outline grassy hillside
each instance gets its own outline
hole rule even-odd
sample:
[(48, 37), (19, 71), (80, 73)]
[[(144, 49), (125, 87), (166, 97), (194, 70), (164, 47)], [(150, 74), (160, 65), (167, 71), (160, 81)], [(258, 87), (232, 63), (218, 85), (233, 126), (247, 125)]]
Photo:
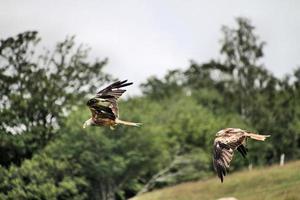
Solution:
[(204, 200), (217, 199), (223, 197), (234, 197), (240, 200), (300, 200), (300, 161), (289, 163), (282, 167), (276, 166), (248, 171), (233, 173), (225, 177), (223, 185), (216, 177), (205, 181), (192, 182), (180, 184), (175, 186), (147, 193), (133, 199), (134, 200)]

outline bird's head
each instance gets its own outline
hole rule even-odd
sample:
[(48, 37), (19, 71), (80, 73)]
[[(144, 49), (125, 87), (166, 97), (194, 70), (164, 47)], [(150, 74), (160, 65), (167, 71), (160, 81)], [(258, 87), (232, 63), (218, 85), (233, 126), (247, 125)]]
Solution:
[(216, 133), (215, 136), (218, 137), (220, 136), (220, 133)]
[(224, 131), (222, 130), (220, 131), (218, 131), (215, 136), (218, 137), (222, 136), (224, 133)]
[(87, 120), (86, 120), (83, 125), (84, 130), (87, 126), (89, 126), (93, 125), (93, 122), (91, 118)]

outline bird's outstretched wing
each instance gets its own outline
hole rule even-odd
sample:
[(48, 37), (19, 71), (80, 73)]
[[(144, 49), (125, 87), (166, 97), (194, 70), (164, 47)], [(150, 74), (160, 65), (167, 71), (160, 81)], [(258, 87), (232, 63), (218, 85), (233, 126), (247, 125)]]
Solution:
[(219, 138), (218, 140), (216, 139), (214, 143), (213, 156), (213, 164), (214, 168), (217, 173), (218, 177), (222, 180), (220, 181), (223, 182), (223, 177), (225, 176), (227, 172), (227, 168), (229, 168), (231, 160), (232, 160), (234, 154), (234, 150), (228, 145), (221, 140)]
[(87, 106), (91, 109), (92, 117), (97, 119), (104, 118), (108, 118), (114, 120), (118, 117), (118, 108), (117, 99), (127, 90), (123, 89), (120, 89), (120, 88), (133, 84), (132, 82), (127, 83), (127, 79), (123, 81), (119, 81), (115, 82), (103, 89), (98, 92), (95, 97), (91, 99), (87, 102)]
[(116, 101), (126, 90), (120, 88), (134, 84), (131, 82), (127, 83), (127, 80), (123, 80), (125, 81), (118, 81), (113, 83), (105, 88), (101, 90), (97, 93), (96, 97), (98, 97), (106, 99), (114, 98)]
[(234, 154), (234, 150), (238, 150), (245, 159), (248, 151), (248, 150), (243, 144), (245, 138), (242, 134), (234, 134), (230, 136), (225, 134), (223, 137), (219, 137), (215, 139), (214, 143), (213, 160), (213, 164), (218, 176), (221, 180), (221, 182), (223, 182), (223, 178), (226, 174), (229, 167)]
[(249, 138), (257, 140), (262, 141), (263, 141), (268, 137), (271, 135), (262, 135), (247, 131), (237, 128), (227, 128), (222, 130), (221, 130), (215, 135), (217, 136), (215, 140), (214, 139), (213, 161), (214, 168), (222, 182), (223, 182), (223, 179), (226, 174), (229, 167), (234, 154), (234, 150), (238, 150), (245, 159), (248, 151), (248, 150), (245, 146), (248, 137)]
[(98, 99), (99, 100), (98, 105), (101, 105), (105, 107), (109, 107), (112, 111), (114, 113), (115, 117), (118, 117), (118, 108), (117, 99), (127, 90), (123, 89), (119, 89), (132, 84), (134, 84), (131, 82), (127, 83), (127, 80), (123, 80), (125, 81), (118, 81), (114, 83), (99, 91), (96, 95), (96, 99)]

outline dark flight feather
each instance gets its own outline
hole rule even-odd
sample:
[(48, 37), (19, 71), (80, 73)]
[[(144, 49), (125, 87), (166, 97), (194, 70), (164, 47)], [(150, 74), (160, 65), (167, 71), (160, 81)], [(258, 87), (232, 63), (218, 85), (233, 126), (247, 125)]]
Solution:
[(264, 141), (270, 135), (261, 135), (243, 130), (238, 128), (225, 128), (227, 129), (220, 130), (216, 135), (214, 142), (213, 161), (213, 165), (216, 172), (222, 183), (229, 167), (234, 154), (234, 150), (236, 150), (245, 158), (246, 158), (248, 150), (244, 145), (246, 142), (247, 138), (256, 139), (254, 140)]
[(119, 89), (132, 84), (134, 84), (131, 82), (127, 83), (127, 80), (122, 81), (118, 81), (111, 84), (105, 88), (99, 91), (94, 98), (90, 99), (87, 103), (87, 105), (90, 109), (92, 113), (92, 117), (96, 119), (105, 118), (111, 119), (114, 120), (119, 117), (118, 116), (118, 106), (117, 101), (120, 96), (127, 90), (123, 89)]
[(244, 145), (240, 145), (240, 147), (239, 145), (237, 149), (241, 155), (242, 155), (245, 159), (248, 151), (248, 150)]

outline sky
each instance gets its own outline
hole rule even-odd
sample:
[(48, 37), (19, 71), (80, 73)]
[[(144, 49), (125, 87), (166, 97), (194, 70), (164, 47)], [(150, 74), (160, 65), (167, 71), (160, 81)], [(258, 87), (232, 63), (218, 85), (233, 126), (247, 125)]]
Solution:
[(222, 37), (221, 30), (222, 25), (234, 26), (236, 17), (242, 16), (250, 19), (256, 28), (256, 34), (267, 43), (265, 50), (265, 55), (262, 61), (267, 69), (271, 70), (276, 76), (281, 77), (285, 74), (290, 73), (300, 64), (300, 1), (296, 0), (213, 0), (207, 1), (197, 0), (97, 0), (10, 0), (0, 0), (0, 38), (5, 38), (29, 30), (37, 30), (42, 38), (42, 45), (48, 48), (53, 48), (56, 42), (61, 41), (68, 35), (76, 35), (76, 42), (87, 44), (91, 49), (91, 58), (108, 58), (109, 62), (105, 70), (120, 79), (128, 79), (136, 83), (128, 93), (135, 94), (139, 93), (138, 85), (153, 75), (161, 77), (169, 70), (178, 68), (183, 69), (187, 68), (191, 59), (201, 63), (205, 62), (213, 58), (218, 58), (220, 46), (219, 41)]

